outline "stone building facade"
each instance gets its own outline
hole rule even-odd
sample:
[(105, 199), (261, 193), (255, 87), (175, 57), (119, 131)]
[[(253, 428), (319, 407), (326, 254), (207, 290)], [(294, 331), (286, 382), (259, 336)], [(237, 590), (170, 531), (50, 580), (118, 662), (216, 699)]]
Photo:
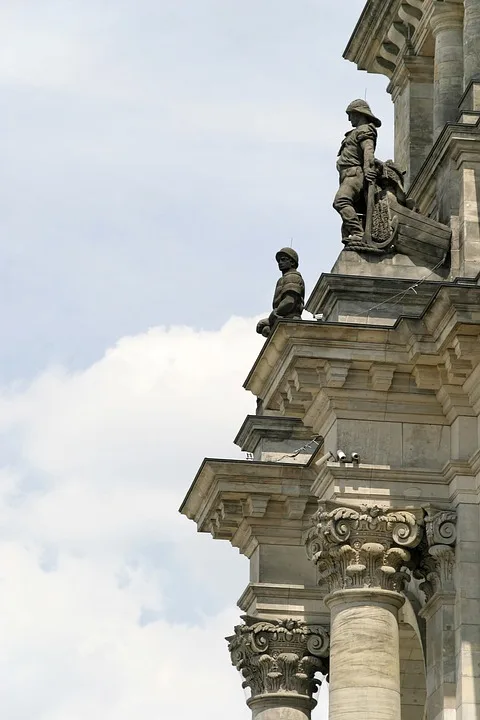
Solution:
[(395, 162), (405, 168), (407, 188), (422, 215), (452, 228), (451, 251), (442, 268), (423, 267), (400, 253), (379, 258), (343, 251), (330, 274), (322, 274), (306, 306), (320, 320), (278, 321), (249, 373), (244, 387), (258, 398), (257, 415), (246, 417), (235, 442), (254, 459), (242, 461), (205, 459), (180, 509), (200, 530), (228, 541), (250, 560), (250, 581), (238, 603), (245, 616), (228, 639), (232, 660), (241, 673), (254, 719), (263, 720), (309, 720), (319, 673), (329, 678), (330, 720), (478, 720), (480, 716), (480, 239), (480, 0), (368, 0), (344, 55), (362, 70), (388, 75), (395, 109)]

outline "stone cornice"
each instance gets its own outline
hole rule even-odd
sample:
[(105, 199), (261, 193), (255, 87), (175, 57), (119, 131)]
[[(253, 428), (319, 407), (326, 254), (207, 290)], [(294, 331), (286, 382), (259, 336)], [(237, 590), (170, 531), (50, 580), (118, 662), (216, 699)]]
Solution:
[(396, 69), (406, 55), (419, 54), (425, 44), (428, 33), (428, 23), (432, 8), (433, 0), (368, 0), (344, 53), (345, 58), (355, 63), (359, 69), (392, 77)]
[(179, 511), (196, 522), (199, 532), (210, 532), (214, 538), (228, 540), (248, 557), (253, 553), (259, 542), (290, 545), (301, 544), (302, 534), (315, 507), (316, 501), (311, 494), (310, 489), (315, 473), (309, 466), (290, 463), (216, 460), (206, 458), (203, 463)]
[[(450, 424), (457, 415), (474, 415), (469, 398), (463, 387), (480, 360), (480, 287), (471, 282), (467, 284), (446, 283), (441, 284), (421, 316), (416, 318), (400, 317), (393, 327), (340, 323), (318, 323), (312, 322), (278, 323), (269, 341), (264, 347), (244, 386), (261, 398), (266, 409), (298, 417), (315, 432), (325, 436), (328, 416), (354, 419), (358, 417), (387, 420), (416, 415), (416, 422)], [(414, 382), (418, 392), (412, 392), (408, 378)]]
[(311, 438), (312, 434), (310, 430), (304, 426), (300, 419), (295, 417), (248, 415), (241, 427), (234, 441), (234, 443), (244, 451), (253, 453), (260, 439), (265, 438), (272, 438), (277, 440), (288, 439), (298, 440), (300, 444)]

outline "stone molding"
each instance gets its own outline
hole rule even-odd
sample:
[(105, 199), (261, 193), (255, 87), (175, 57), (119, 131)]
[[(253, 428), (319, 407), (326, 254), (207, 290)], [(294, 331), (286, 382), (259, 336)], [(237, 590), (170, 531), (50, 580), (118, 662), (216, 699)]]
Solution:
[(463, 21), (464, 11), (463, 0), (434, 0), (432, 7), (433, 11), (430, 18), (430, 26), (434, 35), (435, 36), (444, 30), (448, 31), (454, 28), (463, 28)]
[(205, 458), (179, 511), (196, 522), (199, 531), (211, 533), (215, 539), (226, 539), (244, 555), (250, 557), (260, 543), (272, 544), (303, 545), (303, 533), (316, 506), (316, 499), (311, 494), (310, 489), (315, 476), (314, 470), (303, 465), (290, 463), (237, 460), (218, 460)]
[(298, 620), (261, 620), (255, 617), (243, 616), (244, 624), (235, 627), (233, 636), (226, 638), (233, 665), (242, 673), (244, 680), (241, 687), (249, 687), (252, 694), (251, 699), (261, 696), (292, 693), (310, 700), (320, 682), (314, 677), (316, 672), (328, 673), (329, 634), (325, 627), (317, 625), (310, 625)]
[(387, 510), (375, 505), (356, 508), (341, 506), (330, 503), (320, 503), (319, 508), (312, 519), (312, 526), (305, 534), (307, 554), (317, 567), (320, 583), (328, 585), (329, 593), (353, 588), (366, 589), (377, 588), (400, 593), (409, 577), (406, 567), (411, 557), (409, 549), (414, 548), (421, 542), (423, 534), (423, 519), (416, 513), (405, 510)]
[(431, 3), (420, 0), (368, 0), (364, 10), (344, 53), (345, 58), (355, 63), (359, 69), (385, 75), (390, 78), (405, 56), (417, 54), (424, 44), (428, 25), (428, 19), (431, 12)]
[[(356, 401), (355, 410), (362, 419), (376, 418), (381, 411), (386, 421), (393, 421), (414, 415), (417, 423), (451, 424), (457, 416), (474, 415), (466, 389), (469, 385), (470, 377), (480, 363), (478, 327), (480, 323), (480, 289), (474, 281), (463, 282), (437, 283), (425, 308), (417, 317), (400, 316), (393, 327), (324, 322), (278, 323), (269, 341), (262, 350), (245, 383), (245, 387), (261, 399), (266, 410), (299, 417), (315, 433), (326, 436), (335, 418), (352, 418), (352, 400)], [(387, 398), (377, 382), (383, 365), (389, 371), (396, 366)], [(422, 392), (406, 393), (401, 388), (410, 378)]]
[(455, 546), (457, 533), (456, 528), (457, 514), (452, 510), (438, 510), (429, 508), (425, 518), (425, 535), (417, 553), (417, 566), (414, 572), (414, 577), (421, 580), (420, 588), (425, 595), (427, 603), (438, 593), (448, 593), (454, 591)]
[(414, 56), (407, 55), (402, 58), (402, 62), (397, 65), (386, 90), (391, 94), (394, 103), (400, 94), (404, 91), (408, 83), (433, 84), (434, 76), (434, 58), (429, 56), (422, 56), (420, 55)]
[(324, 604), (321, 590), (317, 585), (268, 583), (264, 582), (250, 582), (247, 586), (237, 602), (238, 607), (247, 615), (256, 617), (260, 615), (264, 620), (293, 619), (305, 622), (309, 625), (321, 625), (327, 627), (330, 622), (330, 615)]

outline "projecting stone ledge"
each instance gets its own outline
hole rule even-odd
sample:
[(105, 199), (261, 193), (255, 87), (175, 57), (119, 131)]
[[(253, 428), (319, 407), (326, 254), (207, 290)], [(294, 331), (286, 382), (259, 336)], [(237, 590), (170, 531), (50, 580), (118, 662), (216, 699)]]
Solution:
[(254, 460), (284, 462), (307, 463), (312, 454), (319, 444), (313, 436), (311, 429), (305, 427), (299, 418), (256, 414), (247, 416), (234, 441), (237, 446), (243, 451), (252, 454)]
[(306, 304), (306, 309), (315, 316), (322, 315), (322, 321), (386, 325), (394, 325), (401, 316), (421, 317), (441, 287), (477, 287), (478, 278), (457, 278), (453, 281), (447, 280), (448, 270), (444, 265), (433, 272), (421, 265), (417, 265), (408, 256), (398, 254), (388, 258), (380, 259), (343, 250), (330, 273), (321, 275)]

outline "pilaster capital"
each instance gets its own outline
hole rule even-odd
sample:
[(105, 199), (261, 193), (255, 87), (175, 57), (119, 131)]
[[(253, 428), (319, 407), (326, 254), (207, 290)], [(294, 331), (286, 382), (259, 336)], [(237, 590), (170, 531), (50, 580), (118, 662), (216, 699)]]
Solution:
[(423, 534), (423, 516), (412, 511), (385, 509), (374, 505), (357, 508), (341, 506), (331, 503), (320, 503), (319, 508), (312, 519), (312, 526), (305, 535), (307, 554), (317, 567), (320, 583), (326, 583), (330, 592), (354, 588), (376, 588), (397, 592), (401, 591), (408, 577), (405, 567), (410, 561), (410, 548), (414, 548), (421, 542)]
[(434, 59), (428, 56), (408, 55), (404, 55), (398, 63), (389, 83), (387, 90), (392, 96), (392, 100), (395, 101), (400, 93), (401, 94), (409, 83), (432, 84), (434, 79)]
[(441, 510), (429, 508), (425, 518), (425, 536), (417, 551), (417, 566), (414, 573), (415, 578), (423, 580), (419, 587), (424, 593), (428, 603), (437, 592), (447, 593), (454, 591), (453, 576), (455, 564), (456, 521), (457, 517), (456, 512), (452, 510)]
[(463, 0), (434, 0), (432, 4), (433, 11), (430, 20), (430, 26), (434, 36), (445, 30), (464, 28), (463, 27), (464, 5)]
[(242, 686), (251, 688), (251, 699), (261, 696), (292, 693), (310, 700), (320, 681), (314, 678), (316, 671), (327, 673), (330, 640), (327, 629), (318, 625), (310, 625), (298, 620), (260, 620), (254, 617), (243, 616), (244, 624), (235, 627), (233, 636), (227, 638), (232, 664), (242, 673), (244, 680)]

